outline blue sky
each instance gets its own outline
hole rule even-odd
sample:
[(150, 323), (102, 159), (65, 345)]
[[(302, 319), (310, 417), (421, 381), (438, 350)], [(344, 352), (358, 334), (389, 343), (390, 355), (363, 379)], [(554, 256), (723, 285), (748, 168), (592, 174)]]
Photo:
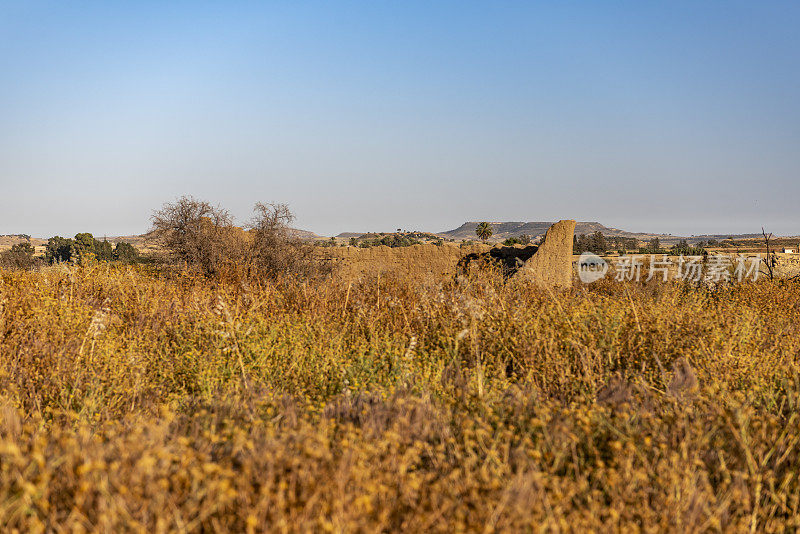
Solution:
[(625, 229), (679, 234), (758, 232), (762, 225), (779, 234), (800, 234), (800, 4), (787, 2), (54, 2), (0, 2), (0, 233), (125, 235), (147, 231), (152, 210), (184, 193), (222, 204), (245, 222), (255, 201), (287, 202), (298, 217), (297, 226), (324, 234), (402, 228), (438, 231), (456, 227), (466, 220), (594, 220)]

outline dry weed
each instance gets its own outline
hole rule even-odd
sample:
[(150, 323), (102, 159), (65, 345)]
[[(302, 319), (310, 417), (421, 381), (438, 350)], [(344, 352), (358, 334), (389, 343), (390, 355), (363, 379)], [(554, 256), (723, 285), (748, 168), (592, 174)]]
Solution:
[(782, 532), (800, 529), (800, 336), (800, 294), (794, 281), (770, 281), (704, 290), (664, 284), (621, 285), (607, 282), (557, 295), (503, 283), (500, 275), (431, 280), (402, 275), (346, 280), (335, 277), (313, 282), (279, 278), (264, 283), (216, 281), (186, 272), (100, 264), (32, 272), (0, 271), (0, 522), (16, 531), (254, 532), (259, 531), (739, 531)]

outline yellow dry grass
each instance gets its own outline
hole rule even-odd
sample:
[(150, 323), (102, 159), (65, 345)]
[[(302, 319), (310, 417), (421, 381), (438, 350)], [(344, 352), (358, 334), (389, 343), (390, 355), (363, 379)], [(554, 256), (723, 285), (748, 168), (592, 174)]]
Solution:
[(504, 283), (491, 273), (457, 283), (450, 276), (364, 275), (355, 281), (338, 275), (317, 282), (283, 281), (228, 285), (185, 274), (103, 264), (0, 274), (0, 525), (19, 532), (384, 531), (714, 531), (781, 532), (800, 528), (800, 373), (800, 293), (794, 281), (764, 281), (709, 290), (666, 284), (616, 284), (609, 281), (556, 294)]

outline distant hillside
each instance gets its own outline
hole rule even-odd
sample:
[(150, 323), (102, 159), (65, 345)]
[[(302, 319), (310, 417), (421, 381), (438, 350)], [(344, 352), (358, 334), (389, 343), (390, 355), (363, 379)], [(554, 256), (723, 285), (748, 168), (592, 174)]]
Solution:
[[(712, 240), (762, 240), (761, 234), (724, 234), (684, 236), (643, 232), (632, 232), (606, 226), (598, 222), (584, 222), (576, 223), (576, 235), (589, 235), (598, 231), (609, 237), (635, 238), (641, 241), (647, 241), (657, 237), (663, 245), (672, 245), (683, 239), (691, 243)], [(543, 235), (554, 222), (544, 221), (535, 222), (491, 222), (494, 234), (489, 242), (499, 242), (511, 237), (527, 235), (534, 239)], [(431, 239), (435, 236), (458, 241), (463, 240), (478, 240), (474, 230), (479, 223), (474, 221), (464, 223), (455, 229), (432, 234), (425, 232), (404, 232), (403, 235), (410, 236), (421, 239)], [(142, 250), (146, 250), (159, 246), (151, 233), (139, 235), (111, 237), (106, 238), (112, 243), (127, 242)], [(28, 236), (20, 234), (8, 235), (0, 235), (0, 251), (9, 249), (14, 245), (28, 240)], [(303, 240), (324, 240), (328, 238), (306, 230), (290, 228), (290, 235)], [(337, 239), (364, 238), (388, 235), (388, 233), (377, 234), (366, 232), (343, 232), (336, 236)], [(46, 239), (31, 237), (30, 243), (40, 248), (47, 244)], [(774, 236), (775, 239), (782, 239), (793, 244), (799, 237)]]
[(763, 239), (762, 234), (758, 233), (752, 234), (712, 234), (696, 235), (691, 237), (690, 239), (695, 240), (704, 240), (706, 241), (712, 239), (719, 241), (719, 240), (730, 239), (738, 240), (741, 239)]
[[(689, 242), (697, 242), (710, 239), (721, 239), (731, 237), (738, 239), (753, 237), (753, 234), (710, 236), (677, 236), (666, 234), (639, 232), (631, 232), (606, 226), (598, 222), (577, 222), (575, 231), (575, 235), (588, 235), (598, 231), (609, 237), (635, 238), (641, 241), (647, 241), (656, 237), (664, 244), (673, 244), (683, 239)], [(494, 234), (490, 240), (495, 242), (524, 234), (535, 238), (544, 234), (553, 223), (549, 221), (542, 221), (538, 222), (491, 222)], [(444, 237), (459, 240), (476, 240), (475, 229), (478, 224), (478, 221), (470, 221), (453, 230), (445, 231), (438, 234)]]
[[(548, 221), (538, 222), (490, 222), (494, 231), (493, 240), (503, 240), (507, 238), (522, 235), (528, 235), (535, 238), (544, 234), (554, 222)], [(599, 231), (607, 236), (646, 239), (657, 237), (661, 239), (680, 239), (680, 237), (663, 234), (636, 233), (608, 227), (598, 222), (577, 222), (575, 231), (576, 235), (589, 234)], [(478, 221), (470, 221), (453, 230), (442, 232), (439, 235), (455, 239), (476, 239), (475, 231)]]
[[(589, 235), (598, 231), (609, 237), (633, 238), (643, 242), (658, 238), (663, 245), (672, 245), (681, 240), (685, 240), (690, 243), (695, 243), (712, 239), (719, 241), (726, 239), (746, 239), (761, 238), (760, 234), (730, 234), (683, 236), (649, 232), (634, 232), (606, 226), (598, 222), (581, 221), (576, 224), (575, 235)], [(554, 222), (548, 221), (522, 222), (491, 222), (494, 234), (489, 242), (499, 242), (512, 237), (527, 235), (534, 239), (543, 235)], [(454, 229), (440, 232), (435, 235), (448, 239), (457, 240), (476, 240), (475, 229), (479, 221), (469, 221)], [(363, 238), (371, 234), (360, 232), (344, 232), (337, 235), (337, 239)]]
[(17, 234), (12, 235), (0, 235), (0, 252), (7, 250), (16, 245), (24, 242), (28, 242), (35, 247), (41, 247), (47, 244), (47, 241), (39, 238), (31, 238), (25, 235)]
[(302, 240), (313, 240), (328, 239), (323, 236), (319, 236), (319, 235), (313, 232), (294, 228), (290, 228), (288, 232), (292, 237), (298, 238)]

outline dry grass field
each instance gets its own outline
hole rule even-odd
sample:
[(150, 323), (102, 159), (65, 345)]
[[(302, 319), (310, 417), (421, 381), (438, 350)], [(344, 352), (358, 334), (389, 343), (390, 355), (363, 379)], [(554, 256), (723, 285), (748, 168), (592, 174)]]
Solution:
[(450, 275), (402, 273), (334, 275), (318, 281), (216, 282), (184, 271), (98, 264), (79, 267), (53, 266), (34, 272), (0, 271), (0, 523), (9, 532), (263, 532), (499, 532), (504, 531), (785, 532), (800, 529), (800, 294), (797, 281), (766, 281), (707, 289), (664, 283), (619, 284), (608, 280), (557, 294), (507, 283), (491, 272), (458, 282)]

